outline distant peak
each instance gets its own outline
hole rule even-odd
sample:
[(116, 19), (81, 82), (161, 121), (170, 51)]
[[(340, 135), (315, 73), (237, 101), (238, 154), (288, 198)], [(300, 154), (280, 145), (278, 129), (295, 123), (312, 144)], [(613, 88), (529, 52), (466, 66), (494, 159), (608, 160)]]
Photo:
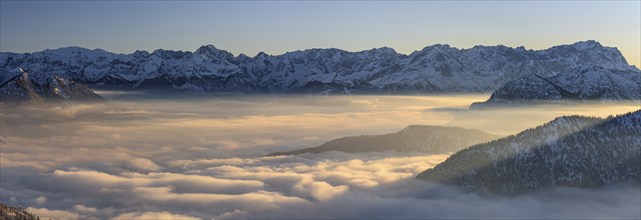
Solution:
[(379, 48), (374, 48), (368, 51), (380, 53), (388, 53), (397, 54), (397, 53), (393, 48), (387, 47), (381, 47)]
[(586, 41), (582, 41), (572, 44), (576, 49), (583, 50), (598, 48), (603, 47), (600, 43), (594, 40), (588, 40)]
[(246, 60), (244, 59), (249, 59), (250, 57), (243, 53), (240, 53), (238, 56), (239, 59)]
[(199, 47), (195, 52), (195, 53), (200, 54), (210, 53), (218, 50), (214, 45), (210, 44)]
[(89, 49), (77, 46), (69, 46), (67, 47), (63, 47), (55, 49), (47, 49), (43, 51), (47, 51), (54, 52), (61, 53), (59, 52), (67, 53), (84, 52), (92, 51)]
[(156, 49), (151, 53), (154, 54), (159, 55), (165, 52), (165, 50), (163, 49)]
[(269, 56), (269, 55), (262, 51), (261, 51), (254, 57), (258, 58), (265, 57)]
[(451, 48), (449, 44), (435, 44), (433, 45), (424, 47), (422, 50), (422, 51), (436, 49), (447, 49)]
[(133, 54), (133, 56), (138, 57), (144, 57), (149, 56), (149, 52), (148, 52), (144, 50), (136, 50)]

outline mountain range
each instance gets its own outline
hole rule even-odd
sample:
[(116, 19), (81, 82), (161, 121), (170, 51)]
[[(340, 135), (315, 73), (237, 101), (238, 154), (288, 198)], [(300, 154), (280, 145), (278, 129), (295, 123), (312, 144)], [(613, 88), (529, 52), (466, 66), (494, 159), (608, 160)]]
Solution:
[(338, 49), (312, 49), (290, 52), (280, 55), (269, 55), (261, 52), (252, 58), (243, 54), (237, 56), (210, 45), (200, 47), (194, 52), (164, 50), (159, 49), (152, 52), (138, 51), (131, 54), (117, 54), (98, 49), (91, 50), (78, 47), (70, 47), (31, 53), (0, 52), (0, 80), (5, 81), (11, 70), (21, 67), (32, 73), (36, 82), (46, 81), (50, 76), (55, 75), (97, 88), (114, 89), (156, 89), (183, 90), (199, 92), (270, 93), (343, 93), (347, 94), (370, 93), (384, 94), (427, 93), (493, 92), (509, 81), (522, 77), (539, 76), (543, 78), (549, 78), (587, 66), (597, 66), (608, 71), (641, 73), (636, 67), (629, 65), (618, 49), (604, 46), (595, 41), (584, 41), (568, 45), (557, 46), (543, 50), (527, 50), (523, 47), (513, 48), (502, 46), (477, 46), (467, 49), (459, 49), (440, 44), (426, 47), (407, 55), (401, 54), (390, 48), (385, 47), (357, 52), (350, 52)]
[(307, 153), (319, 153), (331, 151), (338, 151), (350, 153), (377, 152), (391, 151), (402, 152), (444, 153), (454, 152), (474, 144), (486, 142), (499, 137), (479, 130), (456, 127), (433, 126), (423, 125), (411, 125), (398, 132), (394, 133), (379, 135), (367, 135), (344, 137), (332, 140), (321, 145), (320, 146), (285, 152), (275, 152), (266, 156), (293, 155), (297, 155)]
[(596, 187), (615, 182), (641, 182), (641, 110), (607, 119), (578, 116), (569, 116), (561, 117), (538, 127), (526, 130), (517, 134), (486, 143), (469, 147), (452, 155), (444, 162), (419, 174), (418, 179), (433, 181), (462, 187), (472, 191), (502, 194), (516, 194), (548, 187), (560, 186), (581, 187)]

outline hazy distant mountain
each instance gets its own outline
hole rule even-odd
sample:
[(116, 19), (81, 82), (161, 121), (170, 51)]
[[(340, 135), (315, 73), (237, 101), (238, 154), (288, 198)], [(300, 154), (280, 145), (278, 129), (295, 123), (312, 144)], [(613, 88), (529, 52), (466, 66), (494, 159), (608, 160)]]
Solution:
[(338, 49), (311, 49), (272, 56), (261, 52), (253, 58), (242, 54), (237, 56), (208, 44), (193, 52), (174, 51), (158, 49), (152, 52), (140, 51), (130, 54), (117, 54), (98, 49), (92, 50), (76, 47), (71, 47), (24, 54), (4, 52), (0, 54), (0, 76), (20, 66), (38, 75), (33, 76), (36, 81), (45, 80), (53, 74), (90, 85), (126, 89), (142, 89), (153, 88), (216, 92), (255, 92), (396, 93), (473, 92), (492, 92), (508, 81), (523, 76), (537, 75), (543, 77), (552, 77), (575, 69), (581, 66), (595, 65), (614, 71), (640, 72), (634, 67), (629, 65), (617, 49), (603, 46), (595, 41), (586, 41), (568, 45), (557, 46), (544, 50), (527, 50), (522, 47), (512, 48), (501, 46), (478, 46), (468, 49), (459, 49), (444, 45), (433, 45), (407, 55), (400, 54), (390, 48), (381, 48), (357, 52), (350, 52)]
[(285, 152), (279, 152), (267, 155), (269, 156), (288, 155), (296, 155), (306, 153), (318, 153), (330, 151), (340, 151), (350, 153), (391, 151), (404, 152), (446, 153), (456, 151), (468, 146), (492, 140), (499, 137), (479, 130), (454, 127), (412, 125), (398, 132), (389, 134), (377, 135), (368, 135), (345, 137), (336, 139), (325, 143), (320, 146)]
[(546, 103), (564, 101), (583, 101), (606, 100), (641, 100), (641, 73), (636, 70), (618, 70), (608, 69), (598, 66), (589, 66), (591, 67), (578, 68), (549, 77), (544, 77), (534, 74), (525, 76), (509, 81), (491, 95), (490, 99), (484, 102), (478, 103), (474, 103), (470, 108), (478, 108), (496, 106), (526, 104)]
[(12, 206), (7, 205), (3, 203), (0, 203), (0, 220), (39, 220), (40, 218), (34, 214), (27, 212), (24, 208)]
[(541, 126), (524, 131), (516, 135), (481, 144), (459, 151), (451, 156), (444, 162), (418, 175), (419, 179), (435, 181), (460, 186), (474, 191), (504, 194), (519, 193), (551, 186), (596, 187), (608, 183), (626, 181), (641, 182), (641, 110), (627, 114), (605, 119), (575, 116), (561, 117)]
[(56, 102), (60, 101), (67, 102), (73, 102), (78, 101), (82, 102), (89, 101), (102, 101), (104, 99), (85, 86), (71, 81), (55, 75), (50, 76), (42, 80), (33, 80), (27, 72), (14, 71), (10, 73), (15, 76), (5, 81), (1, 82), (0, 93), (0, 101), (7, 102), (32, 102), (39, 103), (45, 101), (52, 101)]

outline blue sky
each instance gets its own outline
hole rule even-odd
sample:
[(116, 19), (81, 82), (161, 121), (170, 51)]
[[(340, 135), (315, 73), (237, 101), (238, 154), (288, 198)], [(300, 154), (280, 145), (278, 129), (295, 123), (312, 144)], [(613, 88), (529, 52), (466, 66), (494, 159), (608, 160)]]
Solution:
[(0, 51), (29, 52), (68, 46), (80, 46), (90, 48), (98, 48), (121, 53), (130, 53), (139, 49), (151, 51), (158, 48), (193, 51), (202, 45), (211, 44), (236, 54), (243, 53), (253, 56), (262, 51), (271, 54), (280, 54), (288, 51), (312, 48), (339, 48), (351, 51), (356, 51), (386, 46), (391, 47), (402, 53), (410, 53), (429, 45), (441, 43), (460, 48), (467, 48), (477, 45), (489, 45), (524, 46), (531, 49), (542, 49), (556, 45), (591, 39), (599, 41), (604, 45), (618, 47), (630, 63), (641, 67), (641, 1), (397, 1), (240, 1), (100, 1), (1, 1), (0, 6)]

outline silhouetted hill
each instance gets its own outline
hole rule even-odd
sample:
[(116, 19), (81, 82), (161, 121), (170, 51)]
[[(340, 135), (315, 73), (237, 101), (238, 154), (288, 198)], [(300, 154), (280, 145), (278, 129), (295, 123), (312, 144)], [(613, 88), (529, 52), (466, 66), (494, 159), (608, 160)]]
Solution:
[(474, 144), (485, 142), (499, 137), (494, 135), (478, 130), (455, 127), (412, 125), (398, 132), (389, 134), (377, 135), (369, 135), (345, 137), (333, 140), (316, 147), (286, 152), (278, 152), (270, 154), (267, 156), (290, 155), (296, 155), (306, 153), (318, 153), (330, 151), (340, 151), (349, 153), (372, 152), (390, 151), (405, 152), (411, 152), (440, 153), (453, 152)]

